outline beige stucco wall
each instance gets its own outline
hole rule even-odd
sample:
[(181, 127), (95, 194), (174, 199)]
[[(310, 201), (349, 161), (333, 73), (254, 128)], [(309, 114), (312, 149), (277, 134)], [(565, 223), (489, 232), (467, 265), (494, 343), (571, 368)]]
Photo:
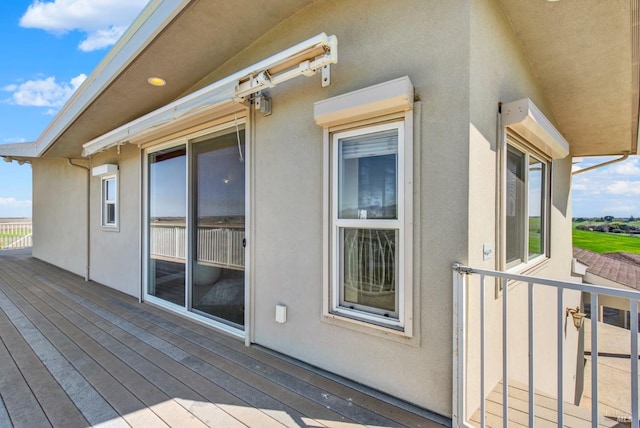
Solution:
[[(323, 31), (339, 39), (339, 63), (332, 67), (332, 84), (321, 89), (320, 77), (295, 79), (272, 89), (273, 115), (251, 119), (249, 134), (255, 137), (247, 158), (251, 176), (248, 248), (252, 256), (249, 271), (252, 290), (250, 340), (445, 415), (451, 415), (452, 355), (452, 262), (495, 268), (496, 112), (498, 103), (529, 97), (553, 120), (529, 65), (497, 2), (493, 0), (463, 1), (420, 0), (376, 3), (375, 8), (366, 0), (319, 0), (280, 24), (198, 84), (199, 87), (220, 79)], [(346, 322), (331, 321), (322, 316), (323, 284), (323, 132), (313, 121), (314, 102), (407, 75), (419, 96), (414, 118), (414, 252), (413, 263), (414, 335), (411, 339)], [(141, 221), (140, 150), (128, 145), (92, 157), (91, 166), (112, 162), (120, 165), (119, 231), (104, 231), (100, 225), (100, 179), (91, 177), (90, 278), (135, 296), (139, 294)], [(84, 254), (58, 250), (62, 248), (83, 248), (86, 243), (86, 171), (67, 166), (65, 161), (35, 160), (34, 165), (34, 255), (77, 273), (84, 274)], [(551, 233), (551, 259), (534, 274), (569, 279), (571, 263), (570, 160), (555, 161)], [(538, 360), (541, 366), (554, 359), (553, 321), (547, 316), (540, 316), (538, 344), (551, 344)], [(500, 337), (490, 334), (488, 348), (494, 349), (488, 369), (490, 388), (500, 376)], [(511, 323), (513, 360), (526, 361), (522, 320)], [(501, 301), (488, 286), (489, 331), (499, 331)], [(519, 285), (510, 290), (513, 314), (522, 308), (527, 288)], [(275, 304), (288, 305), (287, 322), (279, 325), (274, 318)], [(539, 313), (556, 306), (552, 296), (541, 290)], [(556, 372), (538, 370), (542, 377), (538, 387), (551, 386)], [(494, 258), (482, 262), (482, 244), (493, 244)], [(567, 328), (566, 349), (573, 350), (578, 334)], [(513, 364), (512, 377), (523, 380), (525, 366)], [(63, 203), (54, 191), (63, 185), (70, 195)], [(567, 374), (575, 367), (576, 354), (567, 355)], [(477, 377), (469, 382), (470, 406), (477, 387)], [(575, 306), (579, 298), (567, 293), (566, 306)], [(468, 311), (472, 326), (477, 317), (477, 307)], [(470, 373), (478, 368), (475, 357), (468, 362)], [(469, 334), (469, 347), (477, 346), (477, 336)], [(56, 238), (39, 243), (38, 233)], [(478, 302), (477, 294), (470, 294), (470, 302)], [(574, 383), (566, 382), (568, 394)]]
[[(119, 164), (119, 227), (114, 230), (101, 227), (100, 210), (101, 205), (100, 192), (101, 181), (99, 177), (91, 177), (87, 169), (69, 165), (66, 159), (37, 158), (33, 160), (33, 215), (34, 233), (33, 256), (82, 276), (124, 292), (134, 296), (140, 296), (140, 218), (141, 203), (139, 178), (140, 174), (140, 152), (137, 147), (128, 145), (122, 147), (120, 155), (114, 148), (89, 160), (76, 160), (72, 162), (89, 168), (106, 163)], [(87, 223), (87, 208), (89, 209), (90, 227), (88, 232)], [(90, 194), (86, 187), (90, 182)], [(86, 205), (89, 196), (91, 205)]]
[[(82, 168), (69, 165), (65, 159), (34, 158), (32, 162), (33, 176), (33, 256), (84, 277), (86, 273), (87, 260), (86, 256), (87, 202), (87, 170)], [(85, 161), (75, 163), (87, 165)]]
[[(498, 103), (530, 98), (553, 122), (553, 115), (525, 55), (498, 2), (491, 0), (471, 1), (471, 56), (469, 169), (471, 178), (469, 182), (469, 265), (495, 270), (497, 263), (498, 237), (496, 233), (497, 133), (497, 117)], [(571, 160), (568, 158), (552, 162), (552, 191), (550, 229), (550, 259), (527, 274), (558, 279), (571, 280), (571, 213), (570, 206)], [(536, 389), (555, 395), (557, 378), (556, 365), (556, 289), (538, 288), (535, 295)], [(523, 284), (517, 284), (509, 288), (509, 378), (527, 384), (528, 375), (527, 337), (527, 287)], [(487, 304), (487, 387), (490, 391), (502, 377), (502, 297), (496, 295), (495, 282), (487, 280), (485, 295)], [(578, 334), (572, 327), (565, 330), (565, 400), (573, 401), (575, 395)], [(468, 407), (472, 410), (478, 407), (479, 399), (479, 330), (469, 332), (469, 360)], [(469, 295), (469, 324), (479, 326), (479, 278), (471, 278), (472, 291)], [(580, 300), (580, 293), (566, 292), (564, 296), (564, 306), (576, 306)], [(484, 243), (492, 245), (493, 257), (484, 262), (482, 248)]]
[(91, 177), (90, 250), (91, 257), (90, 274), (91, 279), (100, 283), (116, 289), (133, 296), (140, 297), (141, 259), (140, 255), (141, 225), (141, 212), (142, 202), (140, 180), (141, 157), (140, 150), (134, 145), (123, 145), (120, 150), (120, 154), (115, 147), (103, 153), (98, 153), (91, 158), (91, 167), (106, 164), (115, 164), (119, 166), (118, 179), (118, 212), (119, 220), (117, 228), (106, 228), (101, 226), (101, 177)]
[[(337, 35), (339, 43), (339, 62), (331, 70), (331, 85), (323, 90), (319, 77), (294, 79), (272, 90), (273, 115), (255, 118), (254, 187), (254, 234), (248, 245), (254, 245), (255, 313), (253, 340), (257, 343), (446, 415), (451, 414), (451, 261), (466, 259), (467, 192), (468, 122), (468, 2), (405, 1), (400, 8), (395, 2), (377, 2), (373, 8), (369, 1), (318, 1), (285, 21), (210, 76), (208, 80), (213, 81), (321, 32)], [(414, 257), (414, 338), (406, 339), (368, 327), (360, 329), (349, 322), (332, 323), (322, 317), (322, 264), (323, 216), (322, 131), (313, 121), (313, 102), (400, 77), (409, 76), (421, 101), (421, 112), (416, 118), (415, 152)], [(278, 325), (273, 318), (277, 302), (288, 306), (287, 323)]]

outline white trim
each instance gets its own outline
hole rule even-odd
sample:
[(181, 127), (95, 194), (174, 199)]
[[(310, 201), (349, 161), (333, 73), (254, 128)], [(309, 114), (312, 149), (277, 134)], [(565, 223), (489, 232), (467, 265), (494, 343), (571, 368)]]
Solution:
[(23, 143), (1, 144), (0, 147), (0, 156), (10, 159), (13, 157), (19, 158), (23, 157), (28, 158), (37, 157), (37, 142), (25, 142)]
[(341, 124), (350, 123), (367, 118), (380, 116), (401, 111), (407, 111), (413, 108), (414, 89), (410, 79), (406, 76), (400, 78), (327, 99), (314, 103), (314, 117), (317, 125), (324, 127), (335, 126)]
[[(370, 126), (336, 133), (331, 136), (331, 183), (328, 189), (331, 193), (330, 231), (327, 244), (330, 254), (331, 265), (328, 282), (328, 295), (322, 298), (328, 300), (326, 307), (330, 314), (371, 323), (396, 329), (406, 336), (411, 336), (411, 327), (407, 327), (413, 317), (407, 317), (407, 312), (411, 313), (412, 299), (407, 297), (412, 293), (411, 271), (412, 261), (412, 252), (406, 250), (412, 248), (411, 231), (406, 230), (411, 224), (413, 207), (406, 204), (413, 199), (405, 196), (411, 192), (411, 178), (407, 179), (407, 174), (412, 174), (412, 159), (406, 159), (407, 146), (412, 146), (412, 139), (407, 138), (405, 129), (408, 123), (404, 120)], [(396, 177), (397, 181), (397, 219), (387, 220), (365, 219), (338, 219), (339, 153), (338, 143), (340, 139), (382, 131), (396, 129), (398, 133), (398, 144)], [(339, 231), (346, 228), (384, 229), (397, 231), (396, 253), (397, 285), (396, 283), (397, 317), (386, 317), (360, 308), (350, 309), (341, 304), (341, 259), (343, 252)], [(410, 223), (406, 224), (407, 219)]]
[(114, 164), (104, 164), (92, 168), (92, 176), (97, 177), (95, 176), (114, 175), (118, 172), (118, 165)]
[[(109, 174), (106, 173), (100, 174), (100, 183), (101, 191), (100, 195), (101, 201), (100, 215), (101, 227), (105, 230), (118, 230), (119, 226), (119, 178), (116, 166), (116, 171)], [(106, 183), (113, 180), (115, 194), (113, 200), (107, 200)], [(108, 218), (107, 206), (112, 204), (114, 207), (114, 223), (107, 222)]]
[(570, 151), (569, 143), (553, 125), (549, 119), (535, 105), (529, 98), (525, 98), (512, 102), (503, 104), (501, 109), (502, 115), (502, 126), (510, 128), (552, 159), (562, 159), (569, 155)]

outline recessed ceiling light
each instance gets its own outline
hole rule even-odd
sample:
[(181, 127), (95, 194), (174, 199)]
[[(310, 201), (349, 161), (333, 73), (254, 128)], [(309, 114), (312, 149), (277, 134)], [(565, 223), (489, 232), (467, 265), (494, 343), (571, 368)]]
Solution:
[(162, 86), (166, 85), (166, 80), (163, 79), (159, 77), (151, 77), (149, 78), (148, 79), (148, 83), (154, 86)]

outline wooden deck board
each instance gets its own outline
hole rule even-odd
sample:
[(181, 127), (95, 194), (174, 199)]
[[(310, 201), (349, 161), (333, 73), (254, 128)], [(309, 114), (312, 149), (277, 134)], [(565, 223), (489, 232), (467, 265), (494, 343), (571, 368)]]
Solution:
[[(421, 415), (396, 406), (256, 348), (247, 348), (241, 341), (155, 307), (138, 303), (135, 299), (32, 258), (3, 256), (0, 262), (0, 426), (85, 426), (106, 423), (115, 426), (337, 426), (438, 426), (434, 422)], [(21, 356), (17, 364), (13, 355)]]
[[(509, 426), (528, 426), (529, 399), (527, 387), (511, 380), (509, 384), (509, 395), (508, 410)], [(557, 403), (555, 399), (537, 391), (534, 396), (535, 402), (535, 425), (542, 427), (557, 427)], [(499, 382), (486, 398), (485, 406), (486, 416), (486, 426), (502, 426), (503, 398), (502, 382)], [(590, 410), (565, 402), (564, 407), (564, 420), (565, 426), (574, 427), (592, 427)], [(606, 418), (600, 418), (597, 425), (604, 428), (618, 426), (616, 422)], [(479, 408), (471, 417), (472, 426), (480, 426), (480, 411)]]

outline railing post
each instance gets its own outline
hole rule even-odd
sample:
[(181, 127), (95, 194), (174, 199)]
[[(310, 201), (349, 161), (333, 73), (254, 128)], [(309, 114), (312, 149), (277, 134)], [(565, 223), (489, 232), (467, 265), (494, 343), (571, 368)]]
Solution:
[(557, 423), (558, 427), (564, 427), (564, 402), (563, 398), (564, 380), (563, 376), (564, 376), (563, 364), (564, 358), (564, 351), (563, 347), (564, 343), (563, 336), (563, 326), (565, 318), (564, 314), (565, 312), (563, 297), (563, 288), (558, 286), (557, 291), (557, 369)]
[(528, 342), (529, 364), (529, 394), (528, 392), (529, 400), (529, 427), (534, 427), (535, 423), (535, 396), (534, 365), (535, 361), (534, 356), (534, 309), (535, 307), (534, 302), (533, 283), (529, 281), (528, 286)]
[(502, 331), (503, 337), (503, 426), (508, 428), (508, 408), (509, 404), (508, 393), (508, 387), (509, 383), (508, 376), (508, 281), (505, 277), (502, 281), (503, 309)]
[(465, 359), (465, 322), (466, 304), (465, 300), (466, 274), (459, 270), (460, 265), (454, 262), (453, 267), (453, 327), (453, 357), (452, 402), (452, 427), (460, 427), (465, 425), (465, 390), (466, 386)]
[(592, 291), (591, 296), (591, 346), (591, 384), (592, 392), (591, 390), (592, 400), (591, 404), (592, 410), (592, 427), (597, 428), (599, 424), (598, 423), (599, 418), (598, 409), (598, 340), (597, 336), (598, 322), (598, 309), (599, 305), (598, 298), (598, 294)]
[(480, 300), (480, 346), (481, 344), (480, 357), (481, 362), (480, 367), (481, 374), (480, 389), (480, 402), (481, 410), (480, 415), (481, 427), (484, 428), (486, 423), (486, 416), (485, 393), (486, 386), (485, 383), (486, 379), (485, 354), (485, 308), (485, 276), (484, 274), (480, 276), (480, 293), (481, 291)]
[(632, 395), (631, 393), (632, 425), (633, 428), (639, 428), (638, 393), (638, 316), (638, 300), (632, 299), (630, 303), (631, 339), (630, 348), (631, 372), (631, 387)]

